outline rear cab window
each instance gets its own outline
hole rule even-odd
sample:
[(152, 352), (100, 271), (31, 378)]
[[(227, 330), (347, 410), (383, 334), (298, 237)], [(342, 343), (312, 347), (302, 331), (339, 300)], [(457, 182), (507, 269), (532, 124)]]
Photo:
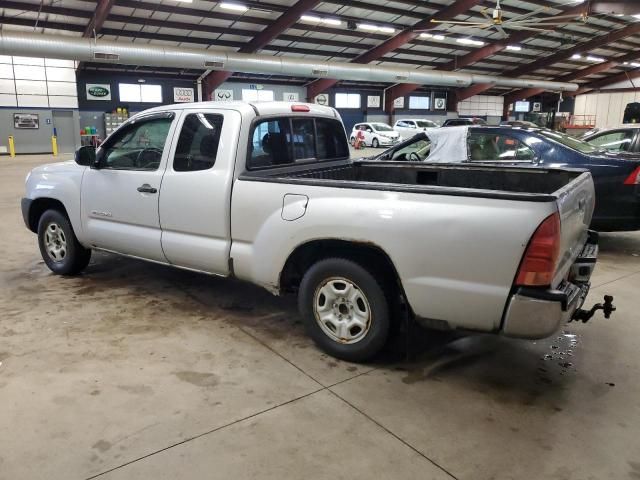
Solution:
[(339, 120), (331, 118), (303, 116), (284, 116), (258, 120), (253, 126), (246, 169), (251, 170), (306, 163), (345, 159), (349, 158), (349, 149), (343, 125)]

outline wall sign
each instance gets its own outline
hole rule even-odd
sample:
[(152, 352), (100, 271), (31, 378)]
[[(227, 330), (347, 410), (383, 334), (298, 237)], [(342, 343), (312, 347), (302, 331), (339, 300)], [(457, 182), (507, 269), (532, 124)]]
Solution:
[(318, 95), (314, 98), (314, 103), (325, 106), (329, 106), (329, 98), (328, 94), (323, 93)]
[(261, 84), (250, 84), (249, 87), (249, 89), (256, 90), (261, 90), (265, 87)]
[(394, 108), (404, 108), (404, 97), (398, 97), (400, 98), (396, 98), (393, 103)]
[(86, 96), (87, 100), (97, 100), (106, 101), (111, 100), (111, 88), (109, 84), (86, 84)]
[(14, 128), (19, 129), (39, 129), (39, 114), (23, 113), (15, 113), (14, 116)]
[(534, 102), (532, 106), (532, 111), (535, 112), (541, 112), (541, 102)]
[(377, 96), (367, 96), (367, 107), (372, 108), (379, 108), (380, 106), (380, 96), (375, 95)]
[(219, 89), (214, 90), (214, 95), (213, 99), (214, 101), (225, 102), (230, 102), (234, 100), (233, 90)]
[(284, 101), (293, 102), (298, 102), (299, 100), (299, 94), (296, 92), (292, 92), (288, 93), (286, 92), (284, 93), (283, 94), (283, 99)]
[(193, 88), (177, 87), (173, 87), (174, 98), (174, 102), (179, 103), (185, 103), (194, 102), (194, 98), (195, 96)]
[(446, 110), (446, 99), (444, 98), (435, 98), (434, 101), (434, 109), (437, 110)]

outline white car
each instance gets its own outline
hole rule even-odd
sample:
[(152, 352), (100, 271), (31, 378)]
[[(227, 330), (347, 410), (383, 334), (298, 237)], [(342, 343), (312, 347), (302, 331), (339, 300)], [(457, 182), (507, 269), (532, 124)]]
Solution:
[(421, 132), (426, 130), (428, 128), (438, 128), (440, 125), (433, 121), (425, 119), (398, 119), (393, 128), (405, 139), (410, 138)]
[(363, 132), (363, 141), (365, 146), (369, 146), (376, 148), (383, 146), (392, 146), (402, 141), (402, 136), (389, 125), (384, 123), (376, 122), (371, 122), (369, 123), (361, 123), (354, 125), (353, 129), (350, 136), (350, 142), (353, 147), (355, 145), (359, 130)]
[[(574, 315), (580, 315), (597, 255), (597, 237), (587, 232), (596, 198), (590, 173), (581, 170), (533, 169), (480, 165), (444, 165), (357, 160), (350, 158), (344, 127), (336, 110), (318, 105), (281, 102), (203, 102), (156, 107), (131, 117), (97, 148), (81, 147), (75, 161), (39, 166), (28, 175), (22, 209), (26, 226), (36, 234), (43, 260), (58, 275), (76, 275), (89, 265), (92, 250), (102, 250), (210, 275), (236, 277), (264, 287), (275, 294), (297, 293), (301, 316), (310, 335), (326, 351), (339, 358), (360, 362), (380, 351), (402, 311), (431, 328), (475, 330), (531, 339), (549, 336)], [(79, 282), (99, 280), (90, 266)]]

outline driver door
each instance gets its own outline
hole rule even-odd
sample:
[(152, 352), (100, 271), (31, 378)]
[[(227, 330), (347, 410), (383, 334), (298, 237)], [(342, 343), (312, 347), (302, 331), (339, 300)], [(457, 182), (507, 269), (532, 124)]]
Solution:
[(161, 181), (166, 167), (170, 142), (173, 135), (175, 114), (170, 111), (143, 117), (126, 124), (113, 134), (100, 148), (97, 153), (99, 164), (97, 168), (87, 169), (83, 177), (81, 192), (81, 210), (83, 229), (92, 246), (156, 261), (167, 262), (161, 247), (161, 233), (159, 219), (159, 197)]

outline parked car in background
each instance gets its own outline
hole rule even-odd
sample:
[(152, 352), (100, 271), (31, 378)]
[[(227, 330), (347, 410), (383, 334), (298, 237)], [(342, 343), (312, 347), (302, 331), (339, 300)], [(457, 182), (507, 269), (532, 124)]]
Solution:
[(640, 229), (640, 154), (610, 152), (565, 134), (547, 129), (521, 129), (509, 127), (454, 127), (445, 129), (441, 128), (428, 130), (375, 157), (380, 160), (419, 161), (442, 163), (472, 162), (499, 163), (503, 165), (562, 168), (566, 167), (588, 169), (594, 178), (596, 193), (596, 206), (591, 227), (603, 231), (631, 231)]
[(382, 348), (403, 311), (431, 328), (475, 330), (522, 338), (541, 338), (553, 334), (565, 321), (585, 313), (582, 309), (598, 252), (596, 236), (587, 231), (596, 198), (589, 172), (557, 169), (516, 169), (495, 165), (438, 165), (386, 163), (351, 159), (343, 124), (336, 110), (313, 104), (278, 102), (204, 102), (157, 107), (135, 115), (122, 125), (97, 149), (82, 147), (73, 161), (36, 167), (28, 176), (21, 210), (27, 227), (37, 234), (41, 255), (49, 269), (60, 275), (76, 275), (87, 266), (94, 248), (206, 274), (244, 279), (277, 294), (296, 293), (301, 316), (309, 335), (329, 354), (355, 362), (368, 359)]
[(364, 135), (363, 144), (370, 147), (377, 148), (381, 146), (390, 146), (398, 144), (402, 140), (402, 136), (389, 125), (381, 122), (355, 123), (350, 136), (350, 142), (352, 146), (355, 146), (358, 131), (362, 131)]
[(540, 126), (534, 123), (529, 121), (519, 120), (511, 120), (509, 121), (502, 121), (500, 124), (500, 126), (525, 127), (530, 128), (540, 128)]
[(640, 124), (632, 124), (618, 127), (599, 130), (593, 130), (582, 136), (582, 139), (595, 147), (604, 149), (611, 152), (622, 153), (640, 153)]
[(442, 127), (463, 126), (483, 125), (487, 125), (487, 122), (480, 118), (475, 117), (471, 118), (455, 118), (447, 119), (442, 125)]
[(400, 119), (395, 122), (394, 129), (405, 139), (410, 138), (420, 132), (428, 128), (436, 128), (440, 125), (433, 121), (426, 119)]

